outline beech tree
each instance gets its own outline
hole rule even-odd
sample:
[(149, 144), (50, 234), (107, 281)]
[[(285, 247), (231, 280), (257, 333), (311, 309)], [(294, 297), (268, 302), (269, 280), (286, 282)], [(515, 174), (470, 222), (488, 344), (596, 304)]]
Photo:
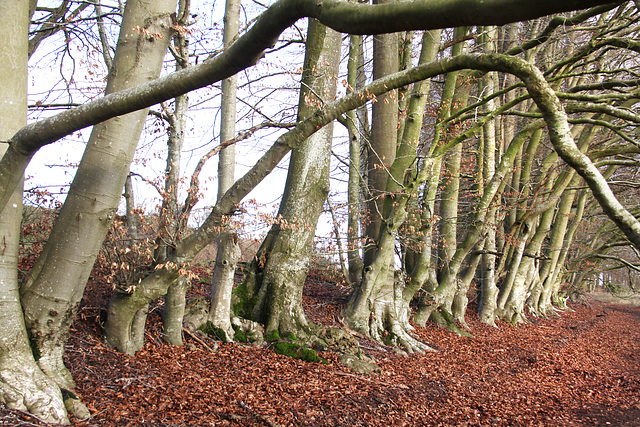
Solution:
[[(558, 169), (557, 179), (536, 185), (540, 191), (550, 184), (541, 219), (515, 219), (524, 234), (518, 243), (537, 251), (551, 227), (552, 209), (576, 174), (580, 176), (601, 208), (631, 244), (640, 249), (640, 223), (618, 199), (599, 168), (586, 153), (589, 142), (571, 125), (597, 125), (613, 147), (632, 144), (628, 127), (640, 122), (630, 103), (638, 98), (637, 85), (622, 65), (616, 70), (588, 70), (593, 76), (612, 74), (621, 80), (596, 79), (579, 84), (566, 79), (586, 68), (593, 57), (614, 51), (637, 52), (635, 6), (632, 2), (554, 0), (533, 3), (498, 0), (472, 3), (467, 0), (394, 2), (372, 5), (336, 1), (280, 0), (259, 16), (251, 27), (220, 53), (198, 64), (158, 78), (175, 22), (176, 2), (131, 0), (126, 3), (121, 31), (104, 97), (17, 129), (24, 121), (25, 83), (16, 77), (24, 75), (27, 54), (26, 31), (29, 13), (27, 1), (2, 4), (7, 32), (0, 53), (12, 66), (7, 96), (3, 98), (0, 132), (9, 145), (0, 163), (0, 205), (7, 250), (3, 252), (2, 287), (6, 329), (2, 339), (0, 397), (9, 405), (33, 413), (45, 421), (67, 422), (62, 394), (79, 417), (87, 416), (73, 392), (73, 380), (63, 363), (64, 344), (91, 268), (115, 212), (148, 107), (232, 76), (256, 63), (284, 30), (301, 18), (311, 18), (305, 79), (324, 69), (337, 70), (339, 33), (378, 34), (406, 31), (500, 25), (593, 6), (593, 10), (553, 21), (523, 44), (500, 53), (462, 53), (437, 57), (438, 33), (425, 33), (421, 63), (404, 71), (392, 69), (359, 90), (334, 100), (331, 72), (319, 79), (329, 86), (301, 91), (298, 121), (292, 129), (283, 133), (243, 177), (231, 184), (219, 198), (204, 223), (175, 246), (162, 265), (127, 293), (114, 295), (105, 329), (108, 342), (122, 352), (133, 353), (142, 345), (142, 333), (134, 325), (136, 316), (154, 299), (164, 295), (196, 254), (217, 237), (241, 200), (293, 150), (281, 212), (283, 220), (270, 232), (256, 261), (259, 268), (252, 317), (265, 324), (267, 332), (291, 333), (301, 337), (314, 335), (301, 311), (300, 297), (317, 218), (327, 194), (326, 181), (332, 122), (342, 115), (402, 87), (439, 76), (458, 84), (455, 74), (496, 72), (514, 75), (527, 92), (493, 109), (485, 106), (498, 95), (497, 88), (476, 92), (477, 101), (464, 108), (446, 110), (437, 119), (435, 133), (447, 131), (447, 138), (426, 142), (409, 133), (390, 151), (384, 185), (376, 185), (381, 230), (374, 231), (376, 248), (345, 311), (347, 325), (378, 340), (390, 340), (408, 351), (423, 351), (429, 348), (412, 336), (408, 321), (409, 304), (427, 281), (421, 308), (423, 319), (448, 315), (461, 271), (495, 220), (490, 212), (508, 180), (522, 145), (531, 146), (541, 126), (546, 126), (548, 140), (559, 157), (571, 168)], [(509, 113), (529, 118), (504, 148), (497, 161), (494, 173), (487, 175), (463, 235), (449, 231), (447, 241), (456, 245), (433, 275), (430, 254), (416, 263), (410, 274), (395, 273), (394, 248), (411, 201), (423, 193), (420, 230), (431, 227), (443, 156), (475, 134), (484, 130), (485, 142), (496, 133), (490, 127), (497, 116)], [(15, 265), (20, 183), (26, 166), (36, 150), (84, 127), (94, 125), (92, 135), (54, 229), (41, 256), (19, 291)], [(559, 26), (585, 21), (603, 15), (604, 29), (595, 28), (566, 60), (551, 58), (541, 65), (514, 55), (544, 44)], [(423, 124), (424, 99), (417, 95), (415, 109), (416, 124)], [(517, 288), (514, 313), (522, 314), (523, 288)], [(380, 131), (397, 135), (399, 123), (395, 118)], [(513, 108), (530, 97), (536, 105), (529, 110)], [(522, 259), (525, 250), (513, 250), (512, 260)], [(613, 118), (613, 124), (598, 118), (599, 113)], [(447, 127), (464, 122), (468, 126), (453, 130)], [(544, 153), (552, 165), (555, 154)], [(409, 123), (399, 124), (406, 134)], [(456, 175), (453, 164), (446, 169)]]

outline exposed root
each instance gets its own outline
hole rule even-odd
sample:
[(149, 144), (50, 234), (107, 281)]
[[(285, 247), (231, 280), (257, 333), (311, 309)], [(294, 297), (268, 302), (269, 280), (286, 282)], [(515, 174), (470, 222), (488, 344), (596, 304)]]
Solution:
[(62, 389), (70, 390), (76, 388), (71, 374), (63, 362), (63, 356), (64, 348), (61, 346), (55, 346), (53, 349), (41, 350), (41, 355), (37, 362), (41, 370)]
[(86, 420), (91, 418), (91, 413), (85, 404), (81, 402), (77, 395), (71, 391), (63, 389), (62, 392), (65, 407), (69, 413), (75, 416), (79, 420)]
[(62, 356), (64, 350), (62, 346), (56, 346), (53, 349), (42, 354), (37, 363), (42, 371), (60, 388), (62, 395), (64, 405), (68, 413), (73, 415), (79, 420), (85, 420), (91, 417), (90, 411), (73, 391), (75, 387), (75, 383), (68, 369), (64, 364)]
[[(441, 308), (440, 310), (432, 312), (431, 316), (431, 320), (440, 326), (447, 329), (452, 332), (458, 335), (468, 337), (472, 337), (471, 333), (460, 328), (451, 314), (447, 311)], [(469, 329), (468, 325), (464, 324), (468, 330)]]
[(32, 362), (19, 364), (18, 366), (3, 366), (0, 370), (0, 400), (10, 408), (29, 413), (46, 423), (63, 424), (69, 424), (61, 393), (59, 387), (41, 372), (42, 371)]
[(397, 346), (401, 346), (408, 354), (416, 353), (421, 354), (428, 351), (434, 351), (436, 350), (414, 337), (412, 333), (410, 332), (398, 322), (391, 325), (390, 332), (393, 337), (394, 344)]

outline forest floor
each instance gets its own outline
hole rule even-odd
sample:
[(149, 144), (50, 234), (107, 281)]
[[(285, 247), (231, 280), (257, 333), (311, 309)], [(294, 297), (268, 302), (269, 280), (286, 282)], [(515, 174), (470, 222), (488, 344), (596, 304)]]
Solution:
[[(402, 356), (373, 343), (361, 341), (362, 349), (375, 358), (382, 372), (367, 375), (355, 374), (337, 362), (337, 355), (326, 352), (320, 354), (331, 362), (327, 365), (304, 362), (277, 354), (273, 350), (232, 343), (218, 345), (185, 335), (185, 347), (163, 345), (160, 338), (160, 306), (153, 307), (149, 317), (146, 345), (134, 358), (118, 353), (106, 347), (99, 331), (109, 293), (104, 285), (90, 284), (68, 344), (66, 361), (77, 383), (77, 391), (94, 415), (89, 421), (72, 421), (75, 426), (174, 426), (178, 425), (285, 426), (640, 426), (640, 307), (607, 304), (594, 300), (579, 304), (551, 319), (530, 319), (532, 323), (515, 327), (502, 323), (497, 329), (479, 323), (471, 309), (467, 317), (474, 338), (459, 337), (434, 325), (415, 329), (420, 338), (438, 351), (420, 355)], [(347, 294), (347, 288), (311, 276), (304, 290), (305, 307), (311, 320), (335, 327)], [(41, 425), (33, 417), (4, 408), (0, 409), (0, 425)], [(206, 285), (195, 286), (191, 293), (207, 295)]]

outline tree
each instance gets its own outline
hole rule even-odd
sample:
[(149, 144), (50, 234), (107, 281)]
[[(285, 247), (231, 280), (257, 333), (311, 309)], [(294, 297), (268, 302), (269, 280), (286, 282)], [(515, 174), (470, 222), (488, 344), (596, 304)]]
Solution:
[[(246, 284), (249, 297), (251, 301), (250, 317), (265, 325), (267, 336), (287, 336), (292, 334), (299, 339), (312, 342), (320, 334), (306, 318), (302, 306), (302, 288), (310, 266), (310, 261), (317, 222), (329, 193), (329, 163), (333, 126), (328, 124), (292, 151), (283, 198), (277, 217), (277, 222), (270, 230), (256, 256), (249, 279)], [(340, 34), (312, 19), (308, 28), (304, 69), (302, 78), (298, 111), (298, 121), (302, 121), (311, 116), (335, 97), (341, 40)]]
[[(32, 353), (24, 322), (18, 287), (17, 264), (20, 226), (22, 207), (22, 185), (19, 186), (9, 200), (9, 208), (4, 210), (0, 222), (0, 232), (5, 243), (0, 260), (0, 290), (2, 303), (1, 316), (3, 326), (0, 338), (0, 398), (9, 407), (42, 415), (46, 421), (58, 423), (66, 421), (66, 413), (60, 391), (56, 384), (43, 373), (37, 364)], [(0, 137), (5, 138), (10, 137), (18, 128), (26, 123), (27, 101), (27, 36), (29, 17), (29, 4), (23, 1), (0, 4), (0, 20), (7, 31), (1, 35), (4, 47), (0, 52), (0, 57), (7, 67), (2, 74), (4, 81), (0, 88), (2, 95), (0, 105)], [(4, 152), (6, 148), (3, 144), (0, 149)]]
[[(99, 124), (95, 127), (65, 202), (46, 246), (20, 290), (26, 325), (33, 345), (37, 348), (38, 365), (62, 390), (73, 390), (74, 383), (63, 362), (64, 344), (93, 264), (116, 210), (147, 112), (143, 110)], [(115, 92), (158, 77), (171, 33), (170, 15), (175, 9), (175, 1), (155, 2), (153, 9), (138, 1), (128, 2), (123, 19), (122, 30), (105, 92)]]
[[(175, 3), (154, 1), (153, 10), (141, 8), (142, 19), (137, 22), (139, 1), (128, 2), (107, 92), (108, 96), (27, 126), (6, 138), (11, 142), (0, 164), (0, 205), (5, 219), (13, 204), (9, 202), (33, 153), (40, 147), (86, 126), (97, 124), (82, 163), (49, 242), (20, 295), (29, 333), (39, 353), (38, 365), (61, 388), (72, 389), (72, 381), (62, 363), (63, 344), (89, 270), (109, 224), (125, 180), (140, 124), (147, 112), (133, 112), (225, 78), (254, 64), (284, 29), (305, 15), (335, 30), (356, 33), (380, 33), (451, 26), (496, 25), (574, 9), (576, 2), (558, 0), (530, 4), (499, 1), (479, 3), (460, 0), (445, 2), (416, 1), (374, 5), (327, 1), (321, 4), (304, 0), (283, 0), (273, 5), (257, 19), (252, 27), (221, 53), (199, 65), (156, 79), (169, 40)], [(522, 59), (502, 54), (472, 54), (440, 59), (376, 80), (364, 89), (334, 101), (330, 98), (319, 108), (299, 121), (294, 129), (282, 135), (248, 173), (233, 184), (220, 199), (203, 225), (178, 244), (165, 264), (142, 281), (129, 295), (116, 297), (110, 309), (107, 330), (110, 344), (131, 353), (141, 344), (132, 335), (131, 321), (149, 300), (163, 295), (181, 273), (186, 262), (215, 237), (242, 198), (290, 152), (344, 112), (354, 109), (369, 99), (419, 80), (465, 69), (511, 73), (522, 81), (539, 110), (549, 130), (549, 138), (558, 154), (585, 180), (608, 215), (636, 247), (640, 246), (640, 224), (620, 203), (593, 162), (574, 143), (563, 101), (571, 96), (556, 92), (536, 66)], [(436, 159), (512, 106), (504, 104), (454, 139), (436, 148), (432, 156), (420, 160), (422, 168), (399, 182), (399, 191), (387, 191), (397, 196), (383, 207), (386, 220), (378, 242), (380, 248), (369, 278), (365, 273), (364, 281), (388, 280), (397, 233), (404, 221), (406, 204), (420, 192), (429, 177)], [(438, 286), (431, 292), (431, 311), (442, 306), (467, 256), (485, 232), (486, 213), (504, 184), (520, 146), (536, 126), (522, 129), (506, 149), (493, 177), (487, 182), (473, 222), (448, 264), (451, 272), (438, 278)], [(577, 62), (586, 56), (610, 49), (638, 50), (637, 44), (612, 30), (613, 37), (601, 37), (588, 44), (570, 60)], [(572, 114), (599, 111), (630, 123), (638, 122), (635, 113), (586, 98), (566, 107)], [(411, 338), (403, 323), (355, 324), (369, 334), (379, 329), (396, 334), (409, 350), (426, 348)], [(48, 419), (63, 421), (59, 406), (52, 393), (51, 400), (27, 407), (32, 411)], [(263, 318), (268, 330), (289, 331), (292, 327), (277, 308)], [(133, 66), (145, 68), (149, 74), (138, 80), (143, 72), (128, 76), (120, 70)], [(18, 334), (27, 335), (19, 322), (19, 311), (8, 311)], [(131, 122), (110, 146), (107, 138), (116, 136), (115, 125)], [(29, 399), (48, 388), (47, 384), (28, 387)], [(607, 2), (591, 0), (581, 2), (579, 7), (589, 7)], [(274, 260), (273, 270), (282, 276), (284, 264)], [(19, 372), (28, 376), (29, 360), (26, 356)], [(385, 289), (404, 290), (404, 282), (400, 281)], [(321, 167), (325, 160), (322, 156), (310, 165)], [(111, 149), (122, 150), (110, 156), (104, 153)], [(289, 191), (300, 182), (290, 180)], [(553, 63), (547, 72), (560, 69)], [(630, 92), (625, 95), (632, 99), (638, 95)], [(406, 169), (398, 168), (401, 179)], [(114, 162), (105, 168), (108, 157)], [(307, 237), (313, 232), (302, 229)], [(314, 223), (311, 213), (308, 222)]]
[[(236, 237), (228, 231), (221, 234), (218, 241), (215, 271), (212, 282), (211, 299), (211, 305), (209, 311), (209, 318), (214, 327), (220, 328), (225, 334), (225, 338), (229, 341), (233, 340), (233, 330), (230, 322), (231, 316), (231, 294), (233, 289), (236, 266), (241, 254)], [(235, 137), (237, 80), (235, 75), (222, 81), (221, 118), (220, 139), (222, 143)], [(235, 161), (235, 147), (231, 145), (222, 149), (219, 156), (218, 173), (218, 201), (222, 198), (223, 194), (230, 188), (234, 181)], [(230, 45), (238, 33), (240, 14), (240, 0), (227, 0), (225, 11), (223, 41), (226, 46)]]

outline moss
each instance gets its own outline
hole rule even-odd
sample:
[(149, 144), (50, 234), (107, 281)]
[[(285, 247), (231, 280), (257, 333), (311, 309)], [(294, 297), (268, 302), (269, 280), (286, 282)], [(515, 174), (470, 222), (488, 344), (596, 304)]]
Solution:
[(237, 287), (233, 289), (232, 294), (232, 302), (231, 307), (233, 312), (235, 316), (240, 317), (248, 318), (252, 310), (252, 303), (249, 297), (249, 293), (245, 282), (241, 282)]
[(234, 339), (236, 342), (240, 342), (245, 343), (249, 342), (248, 338), (247, 337), (243, 331), (237, 330), (234, 335)]
[(227, 342), (225, 331), (221, 328), (215, 326), (209, 321), (208, 321), (198, 329), (204, 333), (208, 336), (218, 341)]
[(29, 338), (29, 342), (30, 346), (34, 359), (36, 362), (41, 358), (41, 354), (38, 347), (36, 342), (31, 338)]
[(298, 341), (297, 337), (292, 333), (290, 333), (285, 337), (289, 340), (294, 341)]
[(449, 311), (445, 310), (441, 308), (436, 312), (434, 312), (435, 321), (442, 327), (447, 329), (452, 332), (458, 335), (468, 337), (473, 337), (473, 335), (463, 330), (457, 325), (455, 320)]
[(273, 330), (275, 331), (268, 332), (265, 337), (265, 340), (268, 342), (273, 342), (281, 340), (279, 332), (277, 330)]
[(397, 344), (397, 337), (396, 335), (392, 333), (388, 333), (383, 339), (383, 343), (388, 346), (396, 346)]
[(325, 359), (318, 356), (315, 350), (307, 348), (296, 343), (282, 341), (275, 344), (274, 349), (276, 353), (291, 357), (297, 359), (309, 362), (315, 363), (319, 363), (328, 364), (329, 362)]
[(248, 343), (249, 339), (243, 330), (241, 330), (238, 326), (234, 325), (232, 325), (232, 327), (234, 331), (234, 341), (244, 343)]

